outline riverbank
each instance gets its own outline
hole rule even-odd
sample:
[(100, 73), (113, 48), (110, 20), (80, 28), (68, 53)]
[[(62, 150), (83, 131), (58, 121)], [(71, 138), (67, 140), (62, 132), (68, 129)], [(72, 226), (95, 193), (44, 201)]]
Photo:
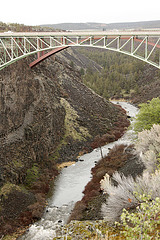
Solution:
[[(125, 134), (121, 141), (116, 142), (118, 143), (111, 149), (110, 148), (108, 155), (97, 162), (95, 167), (93, 167), (91, 171), (92, 175), (92, 179), (90, 181), (86, 186), (83, 192), (84, 195), (81, 201), (79, 201), (76, 203), (71, 215), (69, 221), (74, 220), (81, 220), (79, 221), (88, 220), (97, 220), (102, 219), (101, 208), (102, 203), (104, 203), (106, 198), (102, 192), (100, 188), (100, 182), (103, 177), (106, 173), (111, 176), (116, 171), (122, 172), (126, 176), (131, 175), (135, 178), (137, 175), (141, 175), (144, 169), (143, 165), (138, 159), (137, 155), (134, 150), (134, 145), (131, 140), (133, 137), (132, 129), (126, 136), (129, 141), (125, 143)], [(131, 117), (135, 116), (135, 113), (131, 114), (130, 112)], [(130, 140), (130, 138), (130, 134), (132, 136)]]
[(131, 175), (135, 177), (142, 174), (144, 167), (138, 160), (137, 156), (134, 152), (134, 145), (129, 145), (122, 144), (116, 145), (109, 151), (109, 154), (98, 162), (95, 167), (91, 169), (92, 177), (91, 181), (85, 186), (83, 193), (84, 195), (81, 201), (79, 201), (76, 203), (69, 220), (69, 222), (73, 220), (83, 221), (86, 220), (103, 220), (101, 209), (102, 204), (106, 201), (106, 197), (103, 193), (100, 188), (100, 182), (103, 178), (106, 173), (111, 177), (114, 172), (118, 171), (122, 173), (126, 176)]

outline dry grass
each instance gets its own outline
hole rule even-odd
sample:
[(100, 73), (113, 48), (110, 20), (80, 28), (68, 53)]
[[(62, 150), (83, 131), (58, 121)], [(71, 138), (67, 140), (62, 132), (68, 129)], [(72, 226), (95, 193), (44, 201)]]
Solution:
[(70, 162), (66, 162), (59, 164), (57, 164), (57, 168), (59, 169), (70, 166), (73, 164), (75, 164), (75, 161), (68, 161)]

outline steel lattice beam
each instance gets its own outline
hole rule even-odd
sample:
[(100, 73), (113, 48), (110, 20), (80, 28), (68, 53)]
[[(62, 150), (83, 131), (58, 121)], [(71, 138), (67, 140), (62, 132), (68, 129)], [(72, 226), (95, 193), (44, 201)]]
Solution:
[[(0, 33), (0, 70), (18, 60), (33, 54), (37, 53), (38, 58), (35, 62), (35, 66), (37, 64), (51, 55), (64, 49), (71, 46), (74, 47), (79, 46), (88, 47), (92, 47), (101, 48), (118, 52), (129, 55), (146, 62), (160, 69), (160, 31), (151, 31), (127, 32), (125, 31), (121, 32), (110, 32), (50, 32), (46, 33), (46, 32), (39, 33), (35, 32), (27, 33)], [(29, 66), (34, 66), (34, 63)]]

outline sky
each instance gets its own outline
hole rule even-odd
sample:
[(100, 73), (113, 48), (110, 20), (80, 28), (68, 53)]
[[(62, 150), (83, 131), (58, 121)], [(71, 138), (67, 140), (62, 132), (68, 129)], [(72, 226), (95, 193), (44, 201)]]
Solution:
[(78, 23), (93, 22), (106, 23), (129, 22), (160, 20), (160, 0), (151, 0), (153, 1), (145, 0), (2, 0), (0, 6), (0, 21), (7, 23), (19, 23), (27, 25), (55, 24), (60, 23), (74, 22)]

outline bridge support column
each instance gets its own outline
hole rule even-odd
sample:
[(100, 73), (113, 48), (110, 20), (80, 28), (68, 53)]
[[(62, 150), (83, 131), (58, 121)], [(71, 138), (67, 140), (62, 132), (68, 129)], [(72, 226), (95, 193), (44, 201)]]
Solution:
[[(41, 49), (40, 48), (40, 41), (41, 40), (37, 39), (37, 50)], [(41, 58), (40, 57), (40, 52), (38, 50), (37, 55), (37, 59)]]
[(65, 36), (61, 38), (61, 42), (63, 45), (67, 45), (67, 40)]
[[(42, 41), (39, 40), (41, 39), (37, 39), (37, 50), (44, 49), (45, 45), (44, 47), (44, 42)], [(42, 56), (44, 55), (44, 50), (42, 51), (38, 51), (37, 54), (37, 59), (38, 59)], [(43, 41), (43, 38), (42, 39)]]

